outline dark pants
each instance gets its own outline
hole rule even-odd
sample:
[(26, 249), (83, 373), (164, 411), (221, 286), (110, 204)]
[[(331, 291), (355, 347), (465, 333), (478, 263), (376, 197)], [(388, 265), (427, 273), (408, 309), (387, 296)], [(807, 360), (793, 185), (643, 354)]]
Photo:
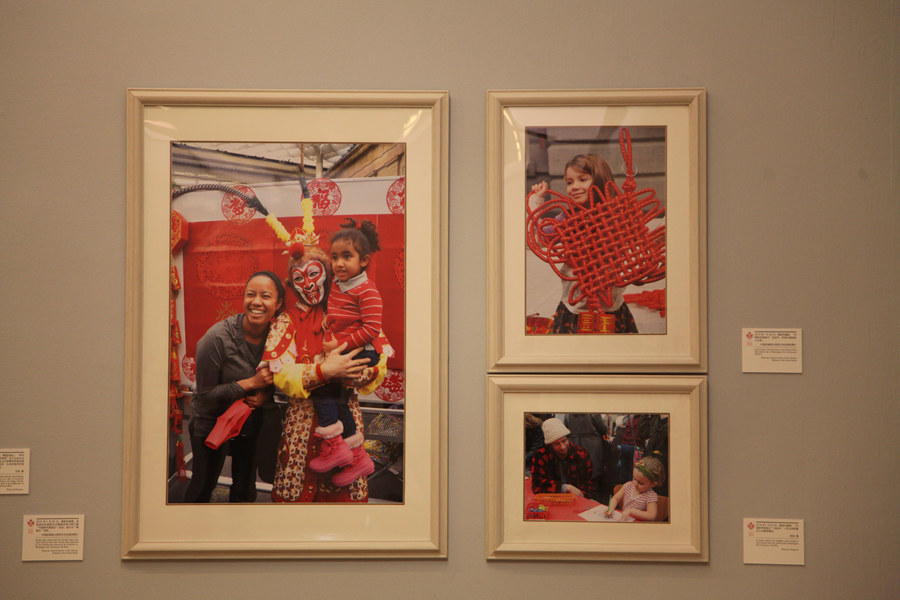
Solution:
[[(346, 438), (356, 433), (357, 428), (348, 404), (350, 395), (350, 391), (339, 382), (331, 382), (313, 391), (311, 395), (320, 427), (326, 427), (340, 421), (343, 425), (342, 437)], [(380, 356), (375, 350), (364, 350), (355, 355), (355, 359), (364, 358), (368, 359), (368, 366), (374, 366), (378, 364)]]
[(633, 477), (635, 446), (630, 444), (622, 444), (619, 446), (620, 450), (620, 482), (624, 483), (631, 480)]
[(318, 419), (318, 427), (327, 427), (339, 421), (343, 424), (343, 431), (341, 435), (345, 438), (356, 433), (356, 424), (349, 407), (349, 392), (340, 382), (332, 382), (316, 390), (311, 394)]
[(232, 485), (230, 489), (229, 502), (254, 502), (256, 498), (256, 471), (255, 452), (258, 427), (252, 426), (249, 420), (240, 434), (216, 450), (212, 449), (205, 445), (206, 434), (198, 436), (194, 434), (193, 427), (189, 428), (193, 456), (191, 480), (185, 493), (184, 502), (191, 503), (208, 503), (216, 486), (227, 455), (227, 450), (230, 446), (232, 457)]

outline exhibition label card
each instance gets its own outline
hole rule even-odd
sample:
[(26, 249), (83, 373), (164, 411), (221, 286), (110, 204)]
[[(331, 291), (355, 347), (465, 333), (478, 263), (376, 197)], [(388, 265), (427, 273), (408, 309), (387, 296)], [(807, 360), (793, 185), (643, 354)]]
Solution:
[(805, 565), (804, 529), (804, 520), (798, 520), (743, 518), (743, 538), (744, 564)]
[(0, 494), (29, 494), (30, 453), (30, 449), (0, 449)]
[(84, 524), (84, 514), (80, 515), (24, 515), (23, 522), (22, 561), (72, 561), (83, 560)]
[(743, 328), (742, 333), (742, 371), (746, 373), (802, 373), (802, 329), (761, 329)]

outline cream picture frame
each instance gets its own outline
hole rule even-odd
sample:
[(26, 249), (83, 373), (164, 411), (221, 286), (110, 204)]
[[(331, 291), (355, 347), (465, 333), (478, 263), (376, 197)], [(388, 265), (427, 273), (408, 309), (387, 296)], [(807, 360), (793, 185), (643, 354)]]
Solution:
[[(705, 376), (691, 375), (543, 375), (499, 374), (489, 376), (487, 383), (487, 483), (486, 555), (490, 560), (566, 560), (708, 562), (707, 381)], [(523, 461), (525, 445), (523, 419), (526, 413), (579, 413), (665, 413), (669, 420), (669, 517), (666, 523), (620, 523), (526, 520), (523, 516)]]
[[(707, 360), (706, 327), (706, 92), (701, 88), (647, 90), (545, 90), (490, 91), (487, 95), (488, 371), (493, 373), (516, 372), (705, 372)], [(665, 333), (648, 335), (619, 334), (606, 335), (526, 334), (526, 168), (527, 128), (612, 127), (656, 127), (665, 129), (666, 241)]]
[[(449, 98), (443, 91), (342, 91), (130, 89), (127, 94), (127, 188), (126, 369), (122, 535), (123, 559), (226, 558), (444, 558), (447, 550), (447, 229)], [(387, 505), (167, 504), (165, 497), (169, 302), (170, 143), (179, 139), (230, 141), (355, 140), (401, 142), (407, 147), (406, 308), (406, 331), (416, 331), (407, 337), (406, 395), (416, 401), (405, 417), (409, 434), (404, 468), (405, 502)]]

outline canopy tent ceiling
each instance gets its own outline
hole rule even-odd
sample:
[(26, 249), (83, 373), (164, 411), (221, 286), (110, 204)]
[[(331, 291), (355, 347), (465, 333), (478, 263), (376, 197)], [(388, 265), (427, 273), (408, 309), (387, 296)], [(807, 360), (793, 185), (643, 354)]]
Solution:
[(245, 142), (213, 143), (189, 142), (190, 146), (207, 149), (238, 155), (254, 157), (301, 165), (312, 173), (316, 168), (317, 164), (321, 163), (321, 169), (326, 172), (332, 167), (339, 162), (354, 148), (355, 144), (349, 143), (279, 143), (273, 142), (261, 143)]

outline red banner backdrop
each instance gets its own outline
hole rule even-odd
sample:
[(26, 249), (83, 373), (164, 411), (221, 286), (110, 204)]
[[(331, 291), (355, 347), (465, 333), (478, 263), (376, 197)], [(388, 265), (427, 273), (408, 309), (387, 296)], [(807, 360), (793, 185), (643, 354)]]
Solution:
[[(287, 259), (285, 248), (263, 219), (254, 219), (245, 223), (229, 221), (190, 222), (190, 237), (183, 249), (182, 297), (184, 304), (184, 351), (187, 356), (194, 357), (197, 340), (214, 324), (225, 317), (242, 311), (243, 290), (247, 280), (255, 271), (270, 270), (285, 279)], [(404, 215), (380, 214), (372, 215), (316, 216), (316, 229), (320, 236), (320, 247), (330, 251), (330, 236), (348, 216), (358, 221), (368, 219), (376, 224), (382, 250), (375, 253), (367, 271), (369, 278), (375, 282), (383, 298), (385, 309), (383, 317), (384, 330), (395, 351), (395, 356), (388, 361), (388, 368), (402, 370), (404, 364), (404, 305), (405, 268), (404, 251)], [(301, 225), (301, 217), (280, 219), (289, 232)], [(288, 289), (287, 300), (292, 303), (297, 297)]]

